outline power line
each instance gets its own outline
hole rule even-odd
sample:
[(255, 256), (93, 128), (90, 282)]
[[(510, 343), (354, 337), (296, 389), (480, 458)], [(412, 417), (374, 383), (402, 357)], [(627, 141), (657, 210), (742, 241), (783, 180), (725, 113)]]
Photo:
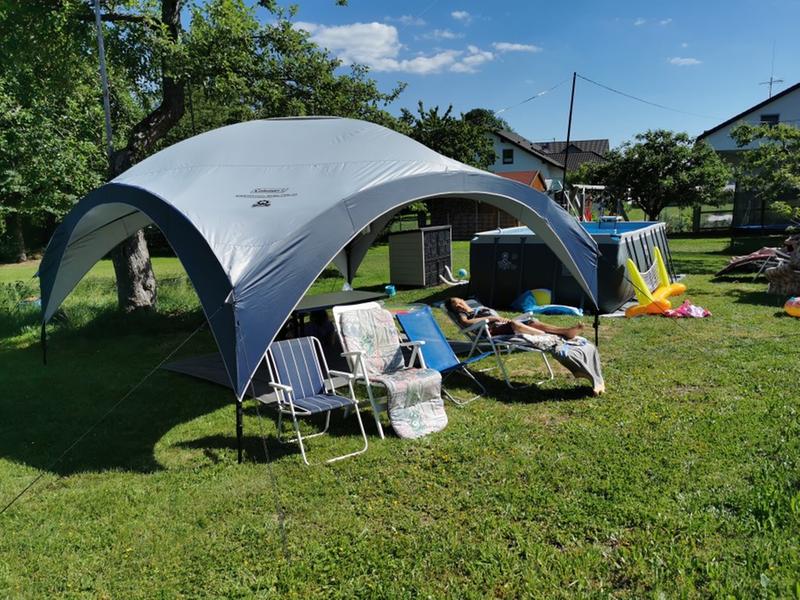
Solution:
[(578, 73), (578, 77), (587, 82), (591, 83), (608, 91), (639, 102), (665, 110), (702, 118), (715, 119), (720, 119), (721, 117), (696, 113), (675, 108), (641, 98), (606, 85), (593, 80)]
[(494, 112), (495, 115), (498, 115), (512, 109), (527, 103), (552, 91), (564, 84), (568, 82), (570, 78), (568, 77), (563, 80), (555, 85), (536, 94), (516, 104), (511, 105), (501, 109)]

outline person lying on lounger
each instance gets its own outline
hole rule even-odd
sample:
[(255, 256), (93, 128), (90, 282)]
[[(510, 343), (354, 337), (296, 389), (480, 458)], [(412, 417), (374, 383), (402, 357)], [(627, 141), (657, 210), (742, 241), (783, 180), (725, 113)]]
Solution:
[(464, 299), (453, 297), (445, 301), (445, 305), (450, 312), (457, 316), (459, 321), (466, 326), (482, 321), (487, 321), (489, 332), (492, 336), (505, 335), (512, 335), (516, 333), (523, 333), (531, 335), (539, 335), (546, 333), (560, 336), (566, 339), (571, 339), (582, 333), (585, 325), (580, 322), (571, 327), (559, 327), (548, 325), (533, 318), (524, 322), (507, 319), (497, 316), (495, 311), (486, 307), (480, 307), (473, 309)]
[(559, 327), (546, 324), (534, 318), (524, 321), (502, 318), (495, 311), (486, 307), (471, 308), (463, 298), (453, 297), (445, 300), (445, 307), (465, 327), (486, 320), (490, 336), (540, 336), (549, 334), (567, 341), (563, 343), (551, 345), (549, 351), (558, 361), (572, 372), (574, 376), (587, 379), (592, 383), (593, 393), (599, 395), (606, 391), (601, 369), (599, 354), (596, 347), (587, 340), (579, 336), (583, 331), (585, 326), (580, 322), (570, 327)]

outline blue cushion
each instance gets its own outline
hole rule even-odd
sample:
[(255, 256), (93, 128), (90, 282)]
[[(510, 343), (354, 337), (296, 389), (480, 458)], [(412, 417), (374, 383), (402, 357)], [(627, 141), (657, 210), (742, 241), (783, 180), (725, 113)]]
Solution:
[(353, 405), (352, 400), (342, 396), (324, 393), (302, 398), (292, 398), (295, 407), (302, 409), (312, 414), (324, 412)]

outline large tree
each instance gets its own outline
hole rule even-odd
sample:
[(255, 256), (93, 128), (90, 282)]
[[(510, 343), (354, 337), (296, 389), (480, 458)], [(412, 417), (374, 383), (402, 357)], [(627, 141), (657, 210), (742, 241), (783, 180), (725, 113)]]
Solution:
[(484, 108), (476, 108), (469, 111), (463, 115), (463, 119), (468, 122), (483, 127), (486, 131), (493, 132), (500, 130), (514, 131), (510, 124), (504, 119), (500, 117), (492, 110)]
[[(186, 8), (184, 0), (107, 0), (102, 3), (111, 94), (114, 146), (107, 175), (112, 178), (163, 146), (207, 129), (242, 120), (277, 116), (326, 114), (358, 117), (391, 124), (394, 120), (383, 108), (401, 92), (402, 86), (383, 94), (360, 65), (340, 73), (341, 63), (313, 44), (306, 33), (296, 30), (290, 22), (295, 9), (283, 10), (273, 0), (263, 0), (259, 3), (273, 14), (268, 24), (259, 23), (253, 6), (241, 0), (207, 0)], [(113, 253), (120, 306), (126, 310), (151, 307), (156, 299), (156, 284), (142, 231), (122, 243)], [(98, 88), (93, 8), (90, 0), (30, 0), (32, 5), (70, 24), (74, 47), (66, 53), (92, 66), (92, 105), (96, 109), (101, 106)], [(46, 60), (36, 74), (44, 82), (50, 82), (51, 71), (59, 68)], [(102, 148), (99, 128), (103, 118), (94, 113), (95, 131), (91, 138), (97, 149)], [(187, 16), (191, 25), (184, 32), (181, 21)]]
[[(181, 32), (181, 0), (160, 0), (160, 13), (153, 14), (150, 0), (135, 2), (134, 20), (127, 18), (130, 8), (125, 14), (107, 15), (107, 20), (115, 24), (115, 46), (122, 49), (121, 56), (143, 88), (156, 90), (157, 104), (130, 132), (125, 146), (113, 154), (112, 175), (117, 174), (167, 142), (224, 124), (255, 118), (316, 114), (335, 114), (380, 120), (387, 117), (380, 107), (394, 99), (402, 87), (383, 95), (361, 67), (354, 67), (348, 75), (335, 73), (341, 63), (316, 47), (304, 32), (296, 30), (290, 20), (296, 9), (283, 10), (273, 0), (262, 0), (261, 4), (273, 14), (274, 22), (264, 25), (258, 22), (254, 9), (242, 0), (211, 0), (193, 7), (189, 32)], [(141, 232), (120, 246), (115, 258), (120, 304), (127, 309), (153, 305), (155, 298), (155, 283), (143, 236)], [(194, 111), (196, 103), (203, 118), (198, 119)], [(188, 97), (189, 101), (189, 124), (185, 121)]]
[(697, 142), (685, 133), (678, 133), (666, 130), (650, 130), (636, 135), (633, 142), (625, 142), (622, 146), (607, 153), (605, 162), (584, 164), (573, 177), (575, 182), (605, 185), (608, 193), (615, 198), (629, 198), (634, 205), (642, 209), (649, 220), (656, 220), (666, 206), (689, 206), (719, 203), (723, 198), (723, 189), (730, 176), (730, 171), (710, 146), (703, 142)]
[(400, 120), (400, 131), (408, 135), (417, 141), (446, 156), (481, 169), (486, 169), (496, 160), (492, 142), (487, 135), (483, 125), (466, 119), (463, 114), (459, 117), (453, 116), (453, 109), (450, 105), (444, 113), (440, 114), (438, 105), (426, 111), (422, 101), (419, 101), (416, 115), (407, 109), (402, 109)]
[(0, 10), (0, 114), (0, 232), (8, 226), (14, 242), (14, 254), (18, 261), (26, 260), (27, 246), (23, 233), (23, 224), (45, 225), (55, 221), (69, 210), (74, 201), (101, 182), (105, 163), (99, 141), (102, 129), (102, 113), (96, 82), (96, 68), (85, 50), (87, 42), (82, 25), (62, 11), (54, 11), (51, 4), (33, 0), (18, 4), (13, 10)]
[(800, 217), (800, 209), (790, 207), (787, 201), (800, 199), (800, 128), (782, 123), (774, 126), (766, 125), (758, 126), (743, 124), (733, 129), (731, 135), (741, 149), (756, 142), (756, 147), (743, 151), (736, 167), (736, 179), (739, 186), (755, 193), (758, 197), (794, 218)]

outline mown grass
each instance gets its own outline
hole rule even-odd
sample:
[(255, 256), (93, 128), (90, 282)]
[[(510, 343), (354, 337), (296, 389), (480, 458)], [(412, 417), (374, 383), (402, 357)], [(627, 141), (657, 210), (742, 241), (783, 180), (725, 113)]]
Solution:
[[(601, 349), (609, 391), (601, 400), (586, 396), (586, 386), (559, 371), (556, 380), (538, 388), (509, 392), (491, 371), (481, 375), (491, 394), (463, 409), (447, 406), (450, 424), (442, 433), (419, 441), (378, 440), (369, 417), (370, 449), (365, 455), (329, 466), (304, 468), (296, 452), (277, 446), (271, 414), (260, 421), (252, 404), (245, 409), (247, 464), (236, 465), (233, 404), (227, 390), (159, 370), (59, 464), (48, 470), (51, 461), (203, 320), (194, 293), (174, 259), (155, 262), (161, 281), (159, 311), (134, 318), (117, 315), (111, 268), (102, 262), (68, 299), (61, 322), (52, 328), (48, 367), (41, 366), (35, 310), (18, 307), (14, 300), (31, 290), (9, 290), (13, 267), (0, 268), (5, 283), (0, 336), (0, 500), (6, 501), (43, 470), (41, 482), (0, 518), (0, 596), (21, 597), (412, 597), (797, 597), (800, 593), (800, 430), (797, 382), (800, 375), (800, 322), (782, 315), (781, 300), (764, 294), (765, 285), (750, 278), (712, 282), (712, 274), (728, 259), (728, 240), (676, 240), (671, 244), (679, 270), (688, 274), (689, 298), (713, 311), (714, 318), (681, 323), (661, 318), (602, 320)], [(359, 445), (353, 422), (336, 418), (331, 436), (311, 441), (310, 454), (318, 459)], [(355, 285), (362, 287), (384, 286), (388, 277), (387, 247), (373, 248)], [(532, 382), (542, 372), (539, 363), (521, 354), (511, 359), (515, 379)], [(179, 356), (212, 350), (213, 342), (205, 331), (189, 341)], [(431, 298), (439, 289), (399, 292), (396, 304)], [(342, 281), (328, 275), (314, 284), (317, 291), (337, 290)], [(458, 243), (454, 267), (467, 265), (467, 244)], [(263, 425), (272, 462), (266, 463), (259, 435)]]

